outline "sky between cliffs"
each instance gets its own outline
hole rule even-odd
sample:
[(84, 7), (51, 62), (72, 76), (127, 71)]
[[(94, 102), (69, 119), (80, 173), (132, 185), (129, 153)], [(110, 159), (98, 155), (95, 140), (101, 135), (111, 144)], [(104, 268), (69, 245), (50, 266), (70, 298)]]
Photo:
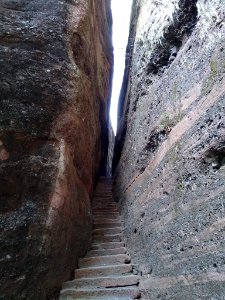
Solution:
[(116, 133), (117, 125), (117, 109), (119, 96), (123, 78), (125, 63), (125, 57), (127, 42), (128, 40), (131, 8), (133, 0), (112, 0), (111, 4), (113, 19), (113, 35), (114, 57), (114, 67), (113, 82), (111, 102), (110, 115), (111, 120), (114, 133)]

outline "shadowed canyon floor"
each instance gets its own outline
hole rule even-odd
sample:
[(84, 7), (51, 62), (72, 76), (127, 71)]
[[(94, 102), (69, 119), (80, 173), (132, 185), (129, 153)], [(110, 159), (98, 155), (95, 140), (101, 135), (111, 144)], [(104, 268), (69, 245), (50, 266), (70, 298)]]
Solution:
[(135, 267), (130, 263), (131, 259), (125, 246), (123, 235), (123, 225), (116, 204), (113, 199), (112, 192), (112, 180), (102, 179), (98, 183), (93, 203), (93, 213), (94, 225), (91, 249), (84, 258), (80, 259), (77, 270), (75, 270), (75, 280), (64, 283), (61, 293), (60, 300), (81, 299), (95, 299), (114, 300), (119, 299), (123, 300), (136, 299), (140, 298), (140, 293), (138, 288), (139, 280), (138, 272)]

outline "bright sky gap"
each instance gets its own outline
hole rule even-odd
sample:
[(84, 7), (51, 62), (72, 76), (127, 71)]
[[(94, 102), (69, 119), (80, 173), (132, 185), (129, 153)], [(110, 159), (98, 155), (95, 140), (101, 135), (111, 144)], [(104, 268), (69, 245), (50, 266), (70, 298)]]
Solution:
[(118, 101), (122, 83), (125, 65), (125, 55), (129, 32), (131, 8), (133, 0), (111, 0), (111, 4), (113, 19), (113, 35), (114, 57), (114, 67), (113, 82), (111, 102), (110, 115), (111, 120), (114, 133), (116, 133), (117, 127), (117, 111)]

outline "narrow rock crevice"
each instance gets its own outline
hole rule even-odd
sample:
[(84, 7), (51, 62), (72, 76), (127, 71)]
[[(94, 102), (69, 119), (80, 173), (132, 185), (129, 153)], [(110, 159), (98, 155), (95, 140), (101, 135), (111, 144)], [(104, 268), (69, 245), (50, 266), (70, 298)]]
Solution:
[(140, 10), (140, 5), (139, 1), (134, 1), (132, 7), (130, 23), (130, 29), (126, 51), (125, 66), (123, 81), (118, 102), (118, 111), (117, 115), (118, 121), (118, 129), (116, 134), (113, 160), (112, 169), (112, 173), (114, 173), (117, 165), (120, 159), (121, 154), (124, 143), (126, 138), (127, 126), (127, 118), (130, 102), (130, 96), (128, 92), (129, 90), (129, 80), (132, 60), (133, 50), (135, 40), (137, 24), (139, 14)]

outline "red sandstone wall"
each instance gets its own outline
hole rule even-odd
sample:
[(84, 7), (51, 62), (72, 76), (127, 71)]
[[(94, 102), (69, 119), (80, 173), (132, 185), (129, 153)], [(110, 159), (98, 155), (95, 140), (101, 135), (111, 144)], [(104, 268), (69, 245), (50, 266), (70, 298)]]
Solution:
[[(1, 284), (0, 299), (52, 299), (54, 294), (59, 290), (61, 283), (69, 279), (76, 264), (78, 257), (84, 254), (89, 244), (92, 222), (91, 218), (90, 197), (101, 160), (106, 156), (108, 121), (108, 106), (112, 61), (110, 1), (105, 0), (37, 1), (24, 0), (20, 1), (4, 0), (0, 2), (0, 215), (1, 241), (0, 246), (1, 260), (0, 264)], [(104, 136), (104, 142), (100, 141)]]

